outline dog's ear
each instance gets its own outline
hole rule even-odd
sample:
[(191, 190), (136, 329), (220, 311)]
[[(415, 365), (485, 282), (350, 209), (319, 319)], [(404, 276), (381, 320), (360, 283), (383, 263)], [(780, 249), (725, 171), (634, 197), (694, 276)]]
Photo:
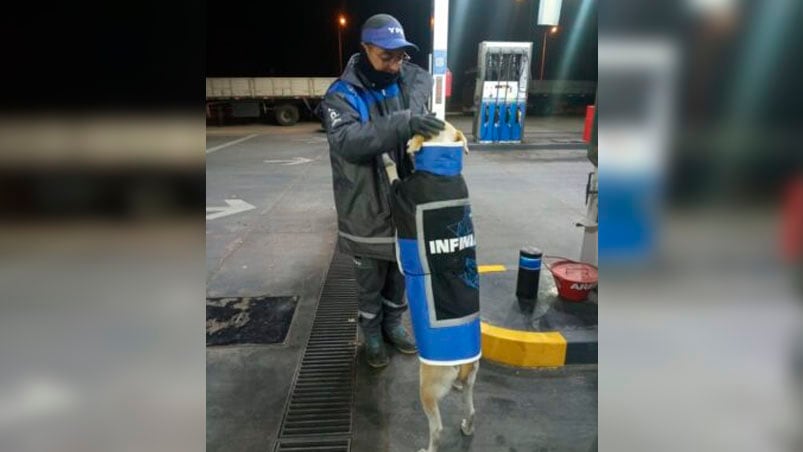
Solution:
[(462, 131), (458, 130), (456, 132), (457, 140), (463, 144), (463, 148), (466, 155), (467, 154), (469, 153), (469, 149), (467, 144), (467, 140), (465, 136)]
[(421, 135), (414, 135), (408, 142), (408, 147), (407, 151), (409, 154), (413, 154), (419, 151), (423, 145), (424, 141), (426, 141), (425, 137)]

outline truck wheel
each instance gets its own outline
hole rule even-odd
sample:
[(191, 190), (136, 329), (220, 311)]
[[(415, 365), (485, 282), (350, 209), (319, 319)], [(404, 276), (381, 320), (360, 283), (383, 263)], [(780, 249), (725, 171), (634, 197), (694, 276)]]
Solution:
[(290, 104), (284, 104), (275, 108), (275, 117), (278, 124), (284, 126), (290, 126), (298, 122), (300, 115), (298, 108), (294, 105)]

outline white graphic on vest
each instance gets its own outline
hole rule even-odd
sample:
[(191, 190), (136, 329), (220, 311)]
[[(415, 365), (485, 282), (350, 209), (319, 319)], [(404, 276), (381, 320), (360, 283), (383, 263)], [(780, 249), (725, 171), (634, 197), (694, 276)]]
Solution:
[(338, 122), (342, 121), (342, 118), (340, 117), (340, 113), (335, 110), (331, 108), (328, 108), (328, 111), (331, 123), (330, 123), (333, 128)]
[(456, 251), (476, 246), (475, 238), (473, 234), (470, 234), (465, 236), (448, 239), (438, 239), (429, 241), (430, 254), (452, 253)]

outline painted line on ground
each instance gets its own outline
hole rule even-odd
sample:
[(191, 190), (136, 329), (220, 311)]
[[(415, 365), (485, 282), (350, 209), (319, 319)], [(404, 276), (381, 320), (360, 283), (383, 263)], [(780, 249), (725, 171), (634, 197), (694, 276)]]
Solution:
[(506, 266), (502, 265), (495, 264), (493, 265), (479, 265), (478, 268), (478, 272), (482, 274), (483, 273), (498, 272), (502, 272), (507, 271), (507, 270)]
[(260, 134), (253, 134), (248, 136), (231, 141), (211, 148), (206, 149), (206, 154), (209, 154), (224, 148), (237, 144), (255, 137)]

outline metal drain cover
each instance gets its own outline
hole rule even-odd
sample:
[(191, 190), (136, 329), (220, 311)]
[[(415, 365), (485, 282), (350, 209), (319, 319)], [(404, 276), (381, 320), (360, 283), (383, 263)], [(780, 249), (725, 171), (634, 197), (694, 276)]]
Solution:
[(350, 449), (350, 439), (335, 439), (333, 440), (322, 440), (300, 441), (280, 441), (275, 449), (275, 452), (348, 452)]
[(348, 256), (336, 253), (325, 280), (304, 354), (296, 373), (286, 408), (275, 451), (350, 451), (355, 376), (356, 334), (357, 290), (351, 261)]

